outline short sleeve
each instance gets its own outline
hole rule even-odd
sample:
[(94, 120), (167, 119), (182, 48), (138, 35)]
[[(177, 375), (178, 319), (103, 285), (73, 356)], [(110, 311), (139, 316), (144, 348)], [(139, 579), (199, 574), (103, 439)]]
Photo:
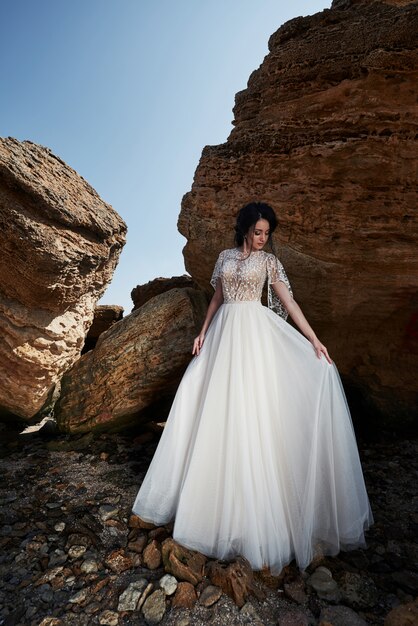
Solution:
[(275, 282), (282, 281), (286, 285), (291, 295), (293, 296), (293, 292), (288, 278), (281, 262), (273, 254), (269, 254), (267, 261), (268, 292), (268, 307), (283, 318), (286, 321), (288, 314), (286, 309), (272, 287)]
[(224, 256), (224, 251), (221, 251), (219, 255), (217, 260), (215, 264), (211, 279), (210, 278), (210, 283), (215, 290), (217, 285), (217, 280), (220, 275)]

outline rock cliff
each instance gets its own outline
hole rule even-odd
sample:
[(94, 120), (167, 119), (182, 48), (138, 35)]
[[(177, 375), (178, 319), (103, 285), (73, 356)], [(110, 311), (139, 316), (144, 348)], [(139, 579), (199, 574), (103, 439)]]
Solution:
[(275, 237), (279, 255), (294, 286), (295, 297), (322, 341), (326, 344), (348, 386), (370, 409), (369, 415), (383, 417), (395, 427), (413, 418), (418, 404), (416, 377), (418, 354), (417, 156), (418, 2), (384, 2), (337, 0), (331, 9), (287, 22), (269, 38), (269, 52), (259, 69), (251, 73), (247, 88), (236, 95), (233, 129), (226, 143), (204, 148), (191, 191), (184, 196), (178, 223), (179, 230), (188, 240), (184, 253), (186, 269), (198, 284), (206, 289), (219, 250), (233, 245), (233, 227), (239, 207), (255, 199), (271, 203), (280, 221)]
[(13, 414), (26, 419), (33, 417), (45, 404), (56, 382), (80, 355), (86, 333), (93, 319), (95, 304), (104, 291), (112, 276), (125, 240), (126, 225), (110, 205), (106, 204), (86, 181), (47, 148), (28, 141), (19, 142), (12, 138), (0, 140), (0, 352), (0, 413)]

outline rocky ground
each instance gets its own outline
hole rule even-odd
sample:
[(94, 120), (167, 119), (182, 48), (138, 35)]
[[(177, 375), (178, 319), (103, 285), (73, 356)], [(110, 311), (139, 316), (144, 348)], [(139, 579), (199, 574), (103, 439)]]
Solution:
[(141, 523), (129, 510), (157, 445), (161, 425), (149, 424), (143, 431), (70, 437), (55, 434), (47, 427), (38, 432), (19, 434), (0, 426), (1, 508), (0, 551), (0, 626), (21, 625), (46, 626), (99, 624), (108, 625), (154, 624), (183, 626), (203, 624), (305, 626), (359, 626), (366, 624), (401, 626), (418, 624), (418, 578), (417, 513), (418, 441), (388, 439), (383, 443), (359, 443), (367, 486), (376, 523), (368, 533), (368, 550), (342, 553), (332, 558), (318, 558), (303, 574), (291, 563), (279, 577), (272, 577), (266, 572), (251, 572), (246, 561), (239, 558), (230, 563), (209, 559), (181, 548), (170, 537), (171, 525), (159, 528)]

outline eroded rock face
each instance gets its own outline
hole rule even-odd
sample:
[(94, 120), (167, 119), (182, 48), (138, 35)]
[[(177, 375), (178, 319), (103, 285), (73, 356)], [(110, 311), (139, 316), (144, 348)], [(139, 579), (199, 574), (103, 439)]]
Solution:
[(198, 288), (190, 276), (185, 274), (181, 276), (174, 276), (170, 278), (160, 277), (154, 279), (144, 284), (136, 286), (131, 292), (131, 297), (134, 304), (133, 310), (137, 309), (155, 296), (174, 288)]
[(95, 304), (110, 281), (125, 241), (126, 225), (110, 205), (106, 204), (86, 181), (47, 148), (28, 141), (20, 142), (11, 137), (0, 141), (0, 334), (0, 413), (14, 414), (26, 419), (31, 418), (41, 409), (62, 373), (79, 357), (86, 332), (92, 322)]
[(94, 316), (92, 324), (89, 329), (86, 337), (83, 349), (83, 353), (94, 348), (100, 335), (107, 330), (116, 322), (122, 320), (124, 311), (123, 307), (116, 305), (97, 305), (94, 310)]
[(173, 289), (150, 300), (140, 308), (122, 319), (101, 335), (94, 350), (83, 355), (65, 375), (62, 380), (60, 398), (55, 408), (55, 414), (60, 430), (73, 433), (94, 430), (118, 430), (130, 424), (146, 420), (168, 410), (181, 377), (190, 359), (193, 340), (199, 331), (206, 312), (206, 300), (202, 291), (190, 289)]
[(249, 201), (264, 200), (274, 207), (280, 223), (275, 236), (277, 251), (293, 284), (295, 297), (319, 337), (327, 346), (347, 384), (369, 406), (368, 419), (378, 416), (396, 428), (414, 418), (418, 401), (416, 379), (418, 352), (417, 158), (415, 135), (417, 126), (416, 86), (418, 81), (418, 3), (354, 2), (339, 0), (331, 10), (287, 22), (269, 39), (269, 52), (260, 68), (251, 74), (247, 89), (236, 94), (234, 129), (225, 144), (204, 148), (191, 191), (183, 199), (178, 229), (189, 240), (184, 250), (186, 269), (200, 286), (206, 289), (219, 250), (233, 246), (233, 227), (238, 209)]

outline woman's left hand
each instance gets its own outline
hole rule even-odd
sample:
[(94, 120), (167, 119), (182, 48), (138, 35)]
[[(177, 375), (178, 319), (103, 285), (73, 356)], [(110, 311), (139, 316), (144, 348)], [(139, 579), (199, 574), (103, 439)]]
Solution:
[(326, 358), (329, 363), (333, 363), (329, 355), (326, 347), (316, 338), (312, 341), (312, 343), (315, 351), (318, 358), (321, 358), (321, 355), (324, 354)]

